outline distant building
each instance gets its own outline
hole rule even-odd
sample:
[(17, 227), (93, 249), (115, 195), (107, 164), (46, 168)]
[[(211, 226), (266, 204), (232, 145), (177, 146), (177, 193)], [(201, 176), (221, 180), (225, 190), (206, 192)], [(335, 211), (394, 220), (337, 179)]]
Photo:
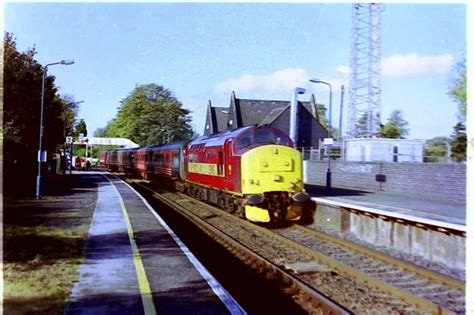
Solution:
[[(289, 134), (290, 126), (290, 101), (265, 100), (245, 99), (236, 98), (235, 93), (232, 91), (229, 108), (219, 107), (213, 107), (210, 101), (208, 105), (204, 134), (208, 135), (245, 126), (256, 125), (268, 125), (282, 130)], [(326, 137), (328, 132), (319, 122), (317, 118), (317, 108), (313, 94), (311, 100), (306, 102), (297, 102), (300, 107), (298, 121), (298, 137), (296, 147), (318, 147), (320, 140)]]
[(397, 139), (375, 138), (353, 138), (344, 140), (345, 160), (348, 161), (366, 161), (403, 162), (423, 162), (423, 140)]

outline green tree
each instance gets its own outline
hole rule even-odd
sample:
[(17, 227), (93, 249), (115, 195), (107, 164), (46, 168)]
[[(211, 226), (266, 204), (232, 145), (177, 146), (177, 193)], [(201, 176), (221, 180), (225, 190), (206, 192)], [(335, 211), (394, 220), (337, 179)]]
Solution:
[(459, 113), (458, 117), (461, 122), (465, 123), (467, 112), (467, 102), (466, 85), (467, 81), (466, 72), (466, 65), (465, 61), (464, 61), (457, 64), (455, 68), (457, 78), (454, 81), (454, 83), (449, 93), (452, 98), (458, 103), (458, 107)]
[(191, 138), (193, 133), (191, 126), (189, 125), (190, 119), (188, 110), (182, 108), (182, 104), (174, 97), (171, 91), (157, 84), (149, 84), (136, 87), (126, 98), (122, 100), (117, 116), (105, 127), (107, 136), (120, 137), (128, 138), (134, 142), (142, 145), (163, 144), (175, 141), (187, 140)]
[(77, 123), (75, 128), (76, 132), (78, 135), (81, 134), (85, 137), (87, 137), (87, 126), (84, 120), (85, 119), (80, 119), (78, 123)]
[[(324, 104), (316, 104), (316, 113), (318, 122), (319, 122), (327, 131), (329, 127), (329, 123), (327, 118), (326, 117), (327, 110)], [(334, 128), (334, 123), (332, 120), (331, 136), (336, 139), (338, 135), (338, 128)]]
[(408, 135), (409, 131), (408, 127), (408, 123), (403, 117), (403, 113), (399, 110), (394, 110), (390, 115), (386, 124), (382, 128), (381, 133), (382, 137), (386, 138), (399, 139), (404, 139)]
[(455, 161), (466, 161), (466, 152), (467, 144), (466, 127), (467, 105), (466, 82), (466, 65), (464, 61), (457, 64), (455, 69), (457, 77), (449, 93), (452, 98), (458, 103), (458, 107), (459, 113), (458, 118), (459, 122), (454, 126), (454, 130), (451, 136), (452, 141), (451, 144), (451, 158)]
[[(34, 59), (37, 52), (35, 48), (30, 48), (24, 52), (18, 52), (16, 45), (16, 40), (11, 33), (5, 32), (3, 46), (4, 60), (3, 85), (4, 89), (3, 98), (4, 103), (3, 114), (4, 158), (5, 182), (21, 182), (19, 176), (26, 176), (27, 183), (35, 175), (37, 164), (36, 160), (39, 140), (40, 110), (41, 103), (42, 81), (44, 67)], [(43, 120), (44, 130), (43, 149), (53, 154), (58, 148), (62, 147), (64, 131), (64, 117), (63, 113), (65, 109), (64, 102), (57, 94), (57, 89), (54, 76), (48, 75), (45, 80)], [(12, 175), (17, 179), (11, 179)]]
[(93, 134), (94, 136), (95, 137), (107, 137), (107, 128), (105, 127), (101, 128), (97, 128), (94, 132)]
[(467, 142), (466, 129), (463, 123), (459, 122), (454, 126), (454, 130), (451, 136), (452, 141), (451, 144), (451, 156), (452, 160), (459, 162), (466, 161), (466, 150)]
[(435, 137), (435, 138), (427, 140), (425, 144), (423, 154), (424, 158), (424, 162), (441, 162), (446, 161), (450, 145), (450, 139), (447, 137)]
[(78, 114), (79, 107), (77, 103), (72, 96), (65, 95), (67, 96), (61, 97), (61, 100), (63, 108), (63, 112), (64, 136), (72, 136), (77, 139), (77, 134), (74, 127), (76, 124), (76, 118)]

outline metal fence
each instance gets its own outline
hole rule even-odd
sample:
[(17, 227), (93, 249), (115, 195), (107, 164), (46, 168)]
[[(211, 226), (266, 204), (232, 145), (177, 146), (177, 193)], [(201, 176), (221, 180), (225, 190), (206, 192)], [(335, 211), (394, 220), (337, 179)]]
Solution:
[[(353, 161), (360, 161), (359, 156), (352, 156), (348, 155), (344, 147), (344, 143), (342, 142), (336, 142), (332, 145), (329, 153), (329, 148), (326, 146), (320, 145), (320, 147), (305, 147), (297, 148), (302, 152), (304, 160), (312, 160), (316, 161), (321, 160), (327, 160), (330, 155), (332, 160)], [(390, 161), (384, 160), (386, 162), (412, 162), (435, 163), (456, 163), (451, 158), (449, 149), (442, 154), (434, 155), (428, 155), (424, 147), (421, 155), (415, 154), (392, 153)], [(380, 161), (376, 157), (372, 161)]]

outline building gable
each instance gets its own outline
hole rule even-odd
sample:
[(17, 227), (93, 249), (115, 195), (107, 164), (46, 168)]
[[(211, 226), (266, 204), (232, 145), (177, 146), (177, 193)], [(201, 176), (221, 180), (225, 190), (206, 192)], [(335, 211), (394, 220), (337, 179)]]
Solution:
[[(205, 134), (208, 135), (226, 130), (230, 130), (246, 126), (257, 125), (269, 125), (278, 128), (289, 134), (290, 120), (290, 101), (266, 100), (244, 99), (236, 98), (235, 92), (232, 92), (230, 100), (229, 108), (217, 107), (212, 107), (209, 101), (207, 116), (206, 119)], [(298, 130), (299, 138), (296, 144), (297, 147), (318, 147), (319, 141), (327, 136), (327, 131), (319, 122), (317, 116), (317, 110), (314, 95), (312, 95), (310, 101), (298, 102), (300, 108), (298, 118)]]

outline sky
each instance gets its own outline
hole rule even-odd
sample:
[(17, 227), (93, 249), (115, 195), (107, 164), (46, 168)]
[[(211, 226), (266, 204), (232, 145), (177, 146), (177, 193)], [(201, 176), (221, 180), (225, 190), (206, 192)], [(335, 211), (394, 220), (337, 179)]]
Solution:
[[(90, 135), (115, 117), (121, 100), (128, 96), (137, 85), (155, 83), (171, 90), (184, 107), (192, 111), (193, 126), (199, 134), (203, 133), (208, 99), (214, 106), (229, 107), (231, 91), (235, 91), (237, 98), (276, 100), (290, 100), (293, 88), (297, 86), (306, 88), (306, 94), (298, 96), (300, 100), (309, 100), (311, 92), (315, 94), (318, 103), (328, 104), (329, 93), (326, 85), (309, 83), (309, 79), (316, 78), (329, 82), (333, 87), (333, 125), (338, 128), (341, 101), (340, 86), (348, 87), (351, 41), (351, 3), (326, 4), (322, 3), (253, 3), (87, 3), (4, 3), (4, 30), (13, 33), (16, 38), (18, 50), (23, 51), (34, 46), (38, 53), (35, 58), (43, 65), (65, 59), (74, 59), (76, 64), (68, 66), (55, 65), (49, 68), (49, 74), (54, 75), (61, 95), (70, 95), (77, 101), (81, 101), (79, 114), (86, 122)], [(455, 78), (454, 65), (464, 60), (466, 52), (466, 4), (394, 4), (386, 3), (382, 14), (381, 43), (381, 116), (384, 123), (393, 110), (401, 109), (410, 129), (408, 139), (424, 139), (450, 135), (457, 121), (458, 105), (447, 93)], [(349, 95), (344, 95), (343, 132), (347, 127), (347, 112)]]

